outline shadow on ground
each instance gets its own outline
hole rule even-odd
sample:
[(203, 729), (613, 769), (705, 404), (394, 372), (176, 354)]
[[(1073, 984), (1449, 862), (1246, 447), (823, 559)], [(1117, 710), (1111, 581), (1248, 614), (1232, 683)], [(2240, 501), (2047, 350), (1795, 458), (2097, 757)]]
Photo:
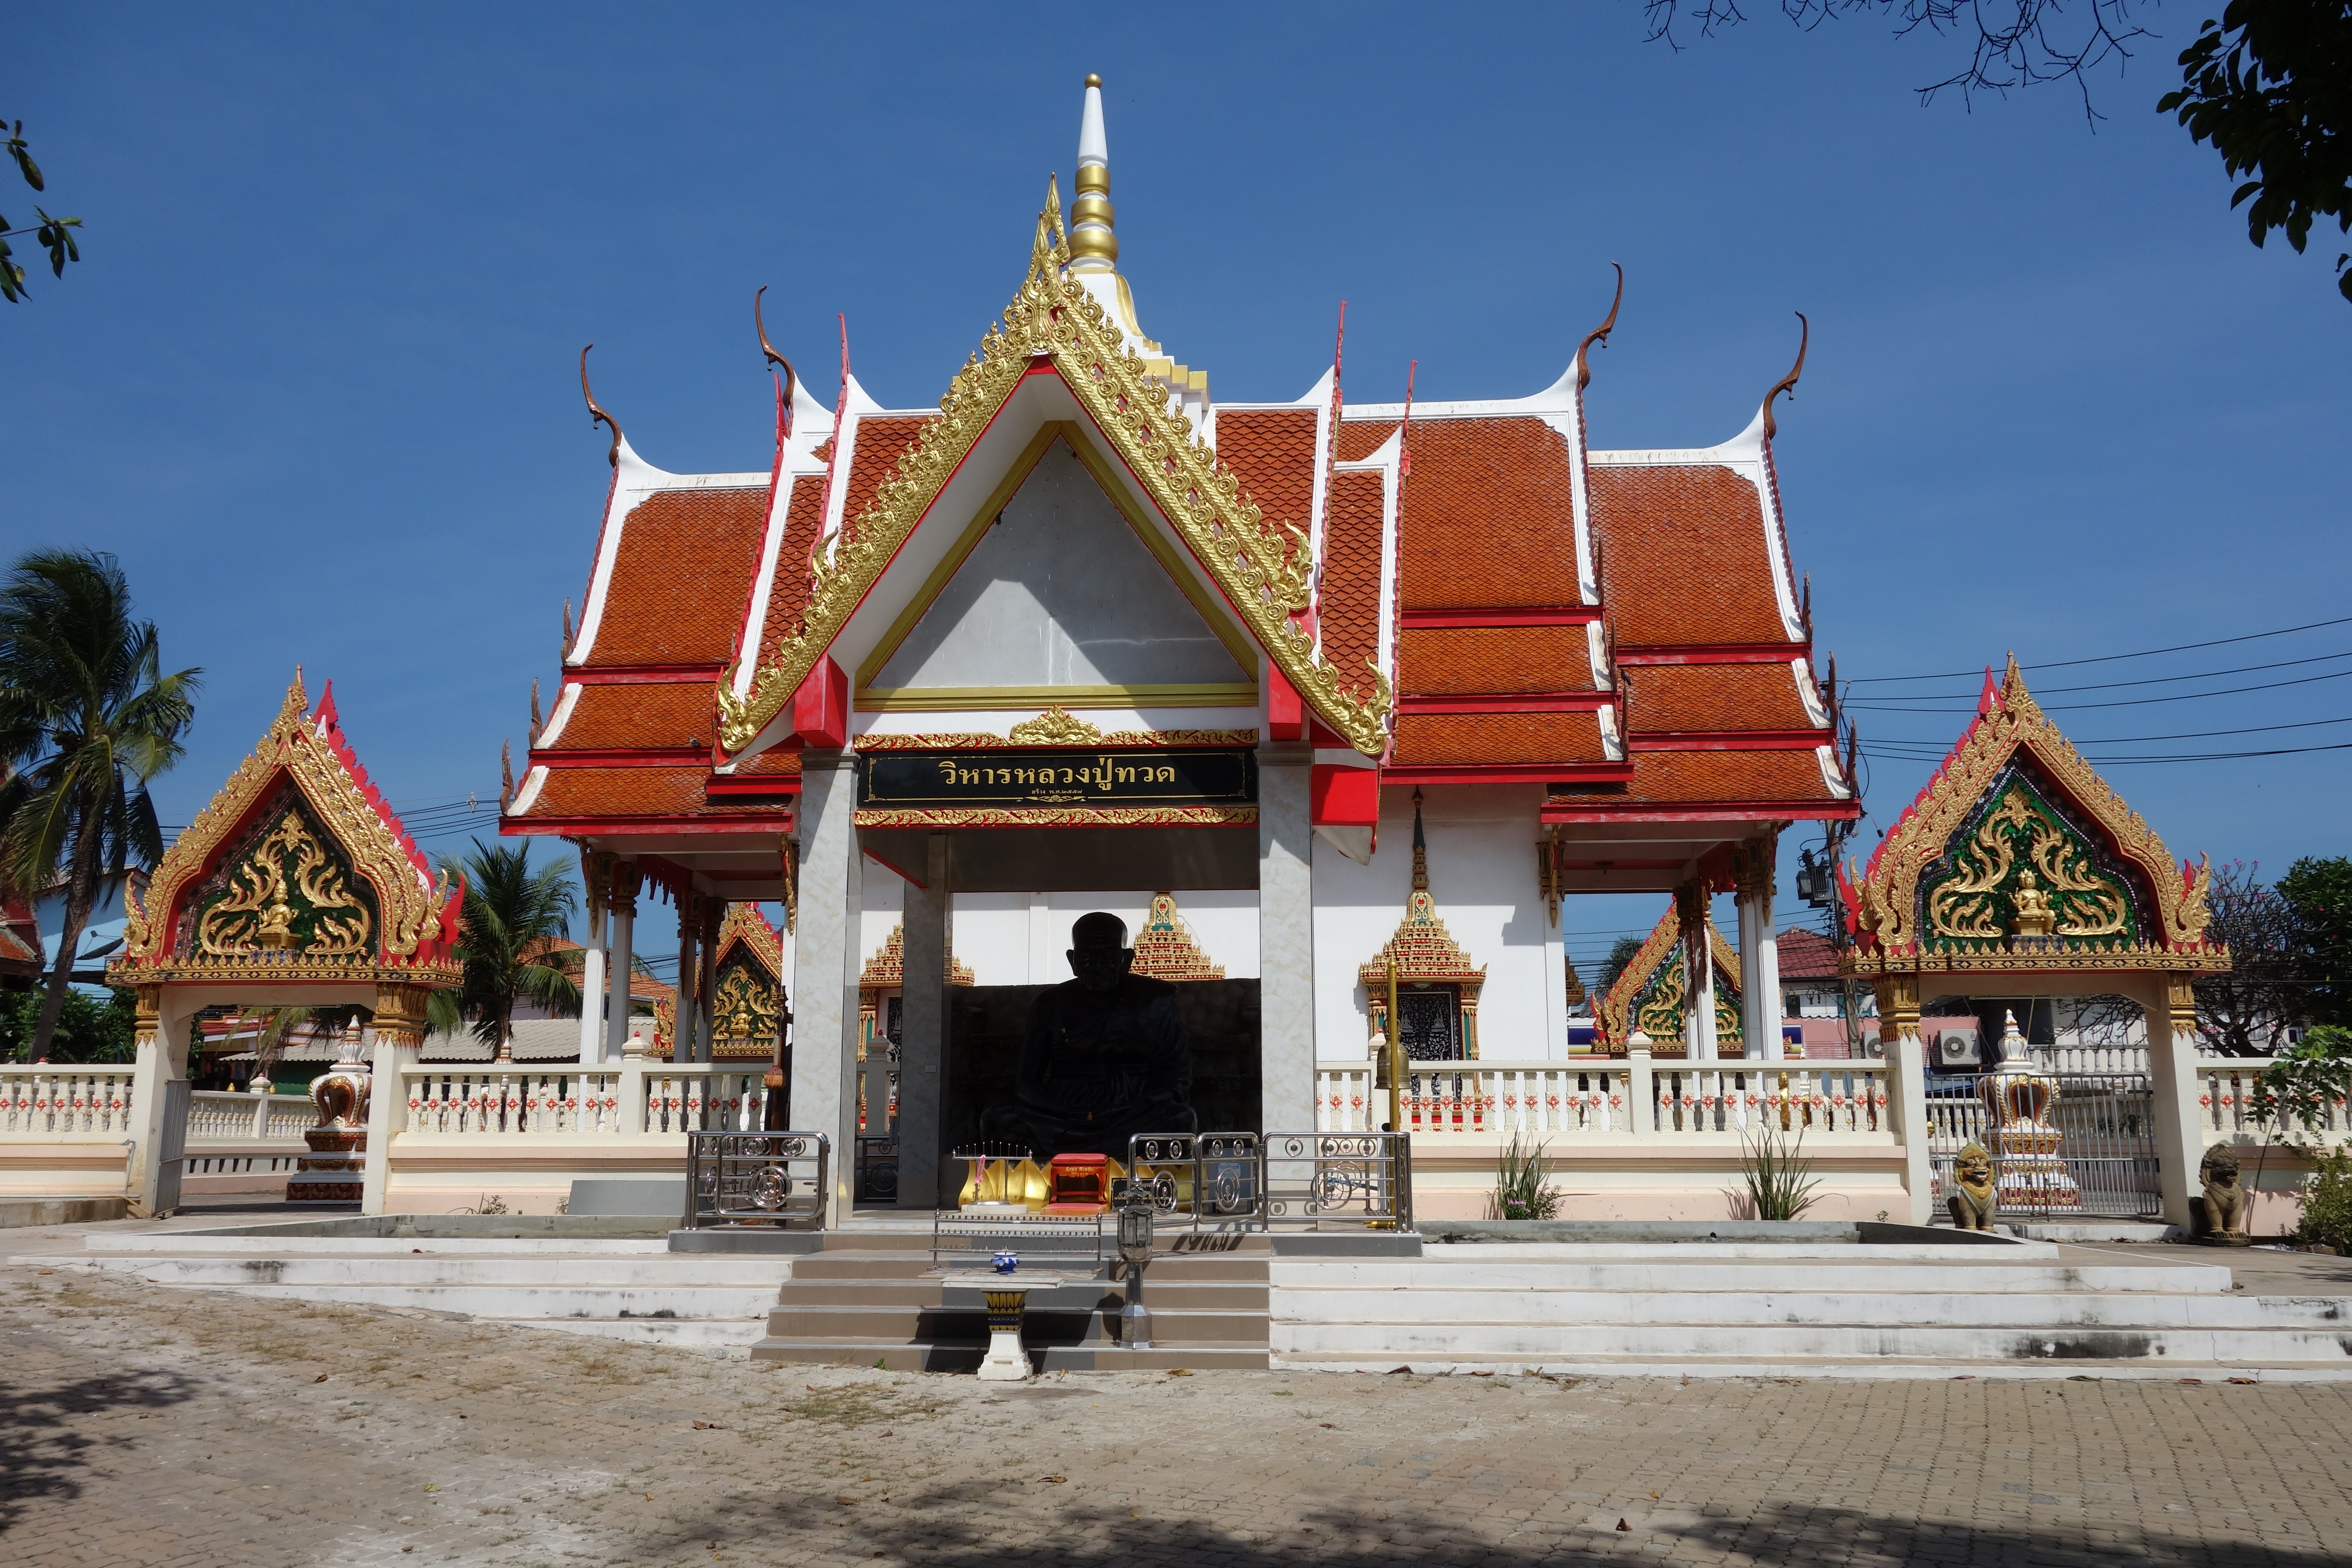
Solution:
[(17, 1523), (26, 1505), (34, 1500), (75, 1499), (82, 1493), (84, 1474), (104, 1452), (129, 1447), (134, 1440), (127, 1436), (92, 1436), (74, 1428), (89, 1417), (119, 1412), (152, 1413), (181, 1404), (194, 1395), (194, 1383), (174, 1373), (110, 1373), (65, 1383), (37, 1384), (0, 1377), (0, 1535)]
[[(991, 1528), (1000, 1518), (1027, 1538), (1039, 1521), (1034, 1506), (1002, 1507), (1002, 1483), (973, 1483), (901, 1500), (933, 1517), (877, 1524), (856, 1521), (852, 1509), (818, 1503), (767, 1505), (741, 1497), (665, 1545), (673, 1551), (717, 1548), (758, 1562), (762, 1548), (964, 1568), (1001, 1568), (1011, 1553), (1028, 1568), (1126, 1568), (1131, 1564), (1216, 1563), (1222, 1568), (1292, 1568), (1304, 1560), (1370, 1564), (1569, 1565), (1651, 1556), (1687, 1557), (1692, 1545), (1744, 1563), (1778, 1565), (1834, 1562), (1851, 1568), (1895, 1568), (1927, 1561), (1967, 1563), (1975, 1568), (2107, 1568), (2120, 1561), (2206, 1568), (2341, 1568), (2347, 1558), (2332, 1552), (2171, 1533), (2145, 1522), (2103, 1525), (2096, 1543), (2076, 1500), (2032, 1497), (2029, 1521), (1967, 1526), (1883, 1517), (1849, 1510), (1782, 1505), (1740, 1519), (1713, 1519), (1660, 1503), (1572, 1505), (1590, 1521), (1530, 1520), (1509, 1541), (1483, 1540), (1455, 1514), (1379, 1501), (1301, 1508), (1295, 1526), (1276, 1531), (1232, 1532), (1202, 1520), (1139, 1516), (1127, 1503), (1065, 1508), (1051, 1514), (1070, 1538), (1064, 1543), (1010, 1542)], [(640, 1540), (651, 1556), (664, 1548)]]

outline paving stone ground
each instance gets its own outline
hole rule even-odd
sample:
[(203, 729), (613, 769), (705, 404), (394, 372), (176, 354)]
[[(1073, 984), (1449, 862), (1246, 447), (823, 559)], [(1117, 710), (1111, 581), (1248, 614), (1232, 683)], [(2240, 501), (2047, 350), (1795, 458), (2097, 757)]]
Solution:
[(1719, 1563), (2314, 1564), (2352, 1562), (2352, 1388), (2334, 1384), (2189, 1386), (2140, 1381), (1901, 1383), (1453, 1378), (1327, 1373), (1070, 1374), (1009, 1390), (969, 1377), (786, 1367), (390, 1311), (271, 1301), (14, 1266), (0, 1268), (0, 1561), (13, 1565), (605, 1564), (1574, 1564), (1610, 1559)]

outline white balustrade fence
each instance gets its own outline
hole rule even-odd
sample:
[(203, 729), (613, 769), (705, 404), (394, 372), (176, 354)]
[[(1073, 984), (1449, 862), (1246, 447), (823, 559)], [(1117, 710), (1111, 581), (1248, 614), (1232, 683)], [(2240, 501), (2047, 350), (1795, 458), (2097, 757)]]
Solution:
[(2151, 1071), (2148, 1048), (2145, 1044), (2075, 1044), (2030, 1047), (2031, 1054), (2037, 1071), (2063, 1075), (2097, 1074), (2101, 1075), (2146, 1074)]
[(486, 1136), (566, 1136), (760, 1130), (765, 1109), (764, 1068), (624, 1062), (614, 1067), (529, 1068), (516, 1066), (416, 1067), (402, 1072), (404, 1130), (415, 1132)]
[(126, 1133), (130, 1131), (133, 1069), (131, 1064), (87, 1065), (0, 1064), (0, 1138), (41, 1139), (76, 1133)]
[[(1616, 1058), (1593, 1060), (1409, 1062), (1401, 1108), (1408, 1133), (1507, 1137), (1515, 1132), (1554, 1138), (1607, 1134), (1664, 1136), (1752, 1132), (1769, 1128), (1829, 1135), (1892, 1131), (1883, 1061), (1696, 1064)], [(1375, 1131), (1389, 1120), (1389, 1090), (1375, 1087), (1374, 1063), (1355, 1060), (1318, 1065), (1318, 1131)]]
[(2256, 1097), (2262, 1072), (2274, 1065), (2273, 1058), (2205, 1058), (2197, 1063), (2199, 1116), (2206, 1142), (2261, 1140), (2272, 1136), (2315, 1137), (2331, 1144), (2344, 1143), (2352, 1133), (2352, 1108), (2340, 1100), (2321, 1107), (2316, 1121), (2307, 1129), (2292, 1114), (2281, 1114), (2275, 1127), (2263, 1119)]
[(195, 1091), (191, 1098), (186, 1136), (188, 1142), (302, 1142), (302, 1133), (318, 1123), (317, 1109), (307, 1096), (222, 1091)]

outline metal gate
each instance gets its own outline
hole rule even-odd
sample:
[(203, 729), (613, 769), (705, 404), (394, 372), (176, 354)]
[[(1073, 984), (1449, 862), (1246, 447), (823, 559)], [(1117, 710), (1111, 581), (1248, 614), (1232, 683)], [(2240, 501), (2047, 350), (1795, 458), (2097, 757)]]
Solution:
[[(2158, 1219), (2162, 1212), (2150, 1080), (2146, 1074), (2035, 1074), (2055, 1084), (2058, 1093), (2045, 1118), (2062, 1135), (2059, 1152), (2081, 1192), (2081, 1208), (2049, 1214), (2055, 1220), (2074, 1213), (2087, 1218)], [(1937, 1219), (1951, 1189), (1953, 1159), (1967, 1142), (1979, 1142), (2000, 1161), (1995, 1128), (1981, 1089), (1990, 1075), (1927, 1076), (1925, 1082)]]

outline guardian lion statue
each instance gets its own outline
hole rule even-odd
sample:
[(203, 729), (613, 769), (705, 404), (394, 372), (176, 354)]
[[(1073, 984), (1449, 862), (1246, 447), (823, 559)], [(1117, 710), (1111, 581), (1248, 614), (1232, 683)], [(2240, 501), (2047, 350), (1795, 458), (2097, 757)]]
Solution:
[(1955, 1226), (1961, 1230), (1992, 1230), (1998, 1205), (1992, 1163), (1988, 1150), (1972, 1140), (1954, 1158), (1954, 1190), (1948, 1201)]
[(2245, 1238), (2250, 1213), (2249, 1194), (2241, 1183), (2242, 1167), (2234, 1152), (2225, 1145), (2216, 1145), (2207, 1150), (2198, 1171), (2203, 1194), (2191, 1199), (2196, 1235), (2227, 1240)]

